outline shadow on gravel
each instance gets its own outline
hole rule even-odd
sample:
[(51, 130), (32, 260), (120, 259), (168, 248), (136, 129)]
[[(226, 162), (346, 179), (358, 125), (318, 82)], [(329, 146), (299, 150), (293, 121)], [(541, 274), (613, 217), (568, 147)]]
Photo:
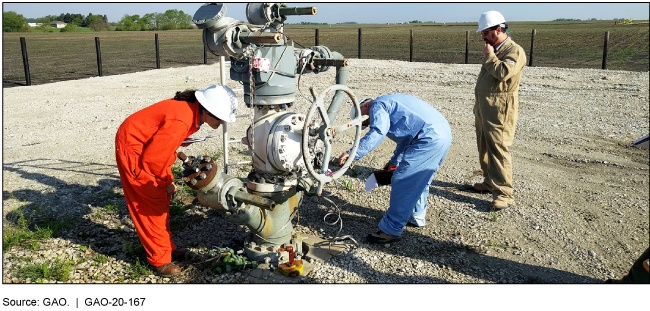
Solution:
[[(58, 237), (80, 246), (90, 246), (94, 252), (133, 264), (137, 262), (146, 263), (146, 256), (137, 250), (141, 245), (133, 228), (124, 197), (113, 192), (112, 188), (121, 186), (115, 166), (64, 160), (40, 159), (36, 160), (3, 164), (3, 171), (17, 173), (24, 179), (34, 181), (41, 190), (23, 189), (10, 192), (3, 190), (3, 201), (13, 197), (20, 202), (18, 210), (36, 225), (49, 218), (72, 221), (72, 225), (59, 231)], [(600, 281), (592, 278), (560, 270), (507, 260), (482, 254), (475, 246), (437, 239), (417, 232), (426, 228), (404, 230), (402, 242), (388, 247), (366, 243), (365, 235), (377, 230), (377, 225), (384, 211), (370, 209), (341, 200), (335, 193), (327, 198), (339, 207), (343, 224), (342, 235), (358, 232), (364, 235), (354, 237), (364, 247), (396, 256), (402, 256), (426, 261), (478, 279), (496, 283), (595, 283)], [(209, 210), (205, 219), (192, 219), (191, 224), (172, 234), (182, 242), (201, 241), (200, 246), (220, 245), (245, 234), (244, 229), (229, 222), (221, 211)], [(329, 226), (323, 221), (325, 214), (331, 212), (331, 204), (322, 198), (306, 197), (300, 210), (300, 225), (320, 229), (333, 235), (337, 233), (339, 225)], [(370, 283), (446, 283), (446, 280), (428, 276), (404, 276), (379, 272), (364, 263), (366, 269), (359, 271), (353, 268), (349, 270), (360, 275)], [(93, 183), (87, 178), (95, 177), (97, 186), (74, 184), (53, 176), (57, 172), (71, 172), (80, 173), (88, 184)], [(478, 199), (454, 193), (454, 200), (473, 203), (478, 206)], [(18, 212), (14, 210), (6, 215), (6, 220), (15, 224), (18, 220)], [(442, 188), (457, 187), (458, 185), (434, 181), (433, 185)], [(186, 279), (187, 283), (202, 283), (198, 276)], [(52, 175), (31, 172), (37, 169), (43, 171), (51, 171)], [(208, 228), (223, 228), (222, 232), (211, 232)], [(118, 223), (110, 222), (116, 218), (120, 219)], [(432, 189), (432, 194), (437, 195), (437, 190)], [(419, 246), (402, 247), (410, 244)], [(110, 213), (112, 217), (103, 217)]]
[[(30, 230), (35, 231), (37, 226), (45, 226), (54, 223), (67, 223), (53, 237), (64, 239), (83, 248), (90, 246), (91, 251), (88, 261), (99, 255), (109, 256), (117, 260), (121, 260), (133, 266), (137, 263), (144, 265), (153, 271), (153, 267), (147, 265), (146, 254), (135, 232), (125, 200), (121, 193), (116, 193), (113, 188), (121, 190), (121, 184), (116, 166), (103, 164), (51, 159), (37, 159), (3, 164), (3, 171), (18, 174), (22, 179), (31, 181), (29, 189), (21, 189), (10, 192), (3, 189), (3, 201), (11, 198), (19, 201), (5, 217), (6, 221), (17, 225), (21, 214), (28, 220)], [(186, 213), (193, 205), (191, 203), (170, 208), (172, 237), (177, 247), (210, 247), (214, 245), (222, 246), (242, 238), (246, 230), (228, 221), (223, 211), (205, 208), (205, 216)], [(76, 173), (82, 184), (77, 184), (55, 177), (59, 174)], [(196, 277), (185, 275), (184, 283), (203, 283), (203, 275), (199, 273)], [(178, 263), (184, 270), (190, 266), (197, 266), (194, 262), (183, 261)], [(89, 283), (93, 281), (89, 273), (80, 281)], [(116, 278), (125, 275), (123, 270)], [(215, 227), (220, 229), (218, 233), (213, 231)]]
[[(480, 212), (490, 212), (490, 206), (491, 198), (488, 194), (484, 199), (478, 199), (472, 196), (465, 195), (467, 194), (474, 194), (479, 195), (479, 193), (470, 190), (470, 186), (465, 184), (460, 184), (438, 181), (434, 179), (428, 192), (432, 195), (444, 197), (455, 202), (472, 204), (474, 209)], [(437, 190), (435, 187), (442, 188)], [(443, 195), (443, 193), (447, 193), (447, 195)]]
[[(374, 210), (358, 205), (352, 205), (334, 195), (327, 198), (340, 208), (343, 225), (340, 235), (353, 234), (350, 232), (358, 232), (364, 235), (353, 237), (360, 243), (360, 247), (371, 249), (398, 257), (402, 256), (430, 262), (442, 268), (441, 273), (445, 271), (443, 267), (484, 281), (496, 283), (564, 283), (569, 284), (602, 283), (602, 281), (594, 278), (556, 269), (508, 260), (483, 254), (481, 250), (473, 245), (462, 244), (452, 241), (434, 238), (418, 232), (426, 232), (427, 228), (408, 228), (402, 233), (403, 240), (388, 247), (365, 242), (366, 235), (377, 230), (377, 224), (383, 215), (383, 211)], [(396, 274), (389, 275), (377, 271), (371, 266), (365, 264), (367, 270), (347, 269), (372, 283), (448, 283), (447, 280), (432, 277), (414, 276), (403, 276)], [(302, 213), (301, 219), (308, 224), (325, 225), (322, 220), (329, 208), (318, 208), (319, 205), (328, 207), (332, 204), (316, 197), (309, 197), (304, 203), (306, 210), (311, 209), (310, 213)], [(339, 228), (337, 224), (333, 232), (331, 225), (326, 232), (334, 235)], [(402, 266), (397, 265), (393, 268), (404, 271)], [(418, 267), (407, 267), (416, 271)], [(346, 269), (345, 264), (340, 267)]]
[[(475, 210), (482, 212), (490, 212), (490, 197), (486, 195), (486, 199), (478, 199), (472, 196), (465, 195), (467, 194), (479, 194), (471, 190), (470, 185), (445, 182), (436, 180), (435, 175), (430, 187), (429, 193), (435, 196), (440, 196), (456, 202), (473, 204)], [(362, 185), (371, 173), (377, 170), (377, 169), (365, 166), (355, 166), (352, 168), (347, 170), (344, 175), (349, 177), (358, 179)], [(340, 167), (335, 163), (330, 164), (338, 169)], [(449, 195), (440, 195), (444, 192)]]
[[(3, 164), (3, 170), (19, 174), (22, 179), (33, 181), (37, 188), (46, 190), (23, 189), (10, 192), (3, 190), (3, 200), (14, 198), (18, 200), (17, 208), (6, 214), (6, 220), (16, 224), (21, 214), (27, 219), (32, 230), (41, 225), (67, 221), (70, 225), (61, 229), (55, 237), (62, 238), (80, 246), (90, 246), (94, 252), (133, 264), (138, 260), (146, 262), (145, 253), (139, 253), (137, 247), (141, 246), (133, 227), (123, 194), (113, 192), (112, 188), (121, 186), (116, 167), (112, 165), (61, 160), (40, 159), (36, 160)], [(96, 177), (96, 186), (74, 184), (43, 173), (32, 173), (36, 169), (43, 171), (51, 170), (54, 176), (57, 171), (84, 173), (83, 179)], [(113, 222), (115, 218), (120, 219), (119, 223)]]

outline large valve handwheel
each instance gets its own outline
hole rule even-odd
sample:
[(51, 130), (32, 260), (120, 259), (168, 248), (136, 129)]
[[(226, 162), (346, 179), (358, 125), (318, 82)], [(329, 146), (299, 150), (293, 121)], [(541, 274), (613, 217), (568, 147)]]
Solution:
[[(314, 96), (314, 100), (307, 115), (303, 128), (302, 141), (301, 145), (303, 158), (306, 168), (310, 175), (319, 182), (316, 194), (321, 195), (324, 184), (337, 179), (345, 173), (353, 161), (359, 144), (362, 122), (366, 117), (362, 117), (355, 97), (349, 88), (344, 85), (335, 84), (329, 87), (318, 96)], [(352, 102), (356, 110), (356, 117), (346, 124), (334, 126), (328, 116), (327, 110), (324, 104), (325, 98), (332, 92), (341, 91), (345, 92)], [(332, 139), (336, 133), (342, 132), (351, 128), (356, 129), (352, 149), (349, 157), (340, 169), (330, 175), (328, 171), (332, 147)], [(315, 154), (315, 150), (310, 150), (309, 140), (316, 142), (320, 141), (324, 146), (324, 152), (321, 168), (316, 171), (313, 164)], [(322, 120), (321, 124), (312, 125), (316, 112)], [(317, 145), (313, 143), (312, 148)]]

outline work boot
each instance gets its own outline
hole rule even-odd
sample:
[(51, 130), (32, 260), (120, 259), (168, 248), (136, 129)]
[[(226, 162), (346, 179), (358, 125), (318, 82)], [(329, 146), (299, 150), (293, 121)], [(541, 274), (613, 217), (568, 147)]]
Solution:
[(480, 193), (486, 193), (491, 192), (487, 185), (486, 185), (483, 183), (476, 183), (471, 187), (473, 191)]
[(156, 268), (157, 271), (161, 276), (166, 277), (170, 276), (175, 275), (181, 272), (181, 269), (176, 265), (170, 262), (170, 263), (165, 264)]
[(183, 249), (178, 249), (172, 250), (171, 254), (173, 262), (174, 261), (181, 261), (187, 259), (187, 255), (190, 251), (186, 248), (181, 248)]
[(384, 244), (389, 243), (396, 242), (401, 240), (401, 237), (387, 234), (380, 230), (375, 233), (367, 235), (367, 241), (371, 243)]
[(497, 211), (502, 210), (511, 206), (511, 204), (501, 200), (493, 200), (490, 207)]

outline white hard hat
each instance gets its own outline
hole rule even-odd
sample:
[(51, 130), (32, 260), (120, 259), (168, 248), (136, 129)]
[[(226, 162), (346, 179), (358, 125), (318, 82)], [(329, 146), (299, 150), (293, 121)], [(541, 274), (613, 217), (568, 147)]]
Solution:
[(213, 115), (226, 122), (235, 122), (235, 113), (238, 103), (235, 93), (228, 87), (224, 85), (217, 84), (209, 87), (207, 89), (195, 91), (195, 95), (200, 104)]
[(475, 32), (480, 32), (488, 28), (506, 23), (505, 19), (501, 13), (497, 11), (489, 11), (484, 13), (480, 16), (478, 30)]

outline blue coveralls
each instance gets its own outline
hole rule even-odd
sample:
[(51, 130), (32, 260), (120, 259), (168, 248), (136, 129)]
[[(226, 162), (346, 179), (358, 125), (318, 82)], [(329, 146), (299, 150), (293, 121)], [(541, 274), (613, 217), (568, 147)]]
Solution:
[(377, 147), (386, 136), (396, 142), (397, 146), (390, 162), (398, 166), (394, 173), (391, 181), (392, 189), (390, 199), (390, 206), (379, 223), (379, 229), (384, 233), (397, 236), (401, 235), (405, 225), (410, 222), (418, 226), (425, 226), (426, 200), (429, 193), (429, 186), (435, 173), (439, 168), (447, 154), (451, 144), (452, 137), (451, 130), (447, 121), (441, 113), (424, 101), (411, 95), (401, 94), (379, 96), (371, 105), (369, 112), (370, 128), (368, 133), (361, 139), (354, 161), (358, 160)]

